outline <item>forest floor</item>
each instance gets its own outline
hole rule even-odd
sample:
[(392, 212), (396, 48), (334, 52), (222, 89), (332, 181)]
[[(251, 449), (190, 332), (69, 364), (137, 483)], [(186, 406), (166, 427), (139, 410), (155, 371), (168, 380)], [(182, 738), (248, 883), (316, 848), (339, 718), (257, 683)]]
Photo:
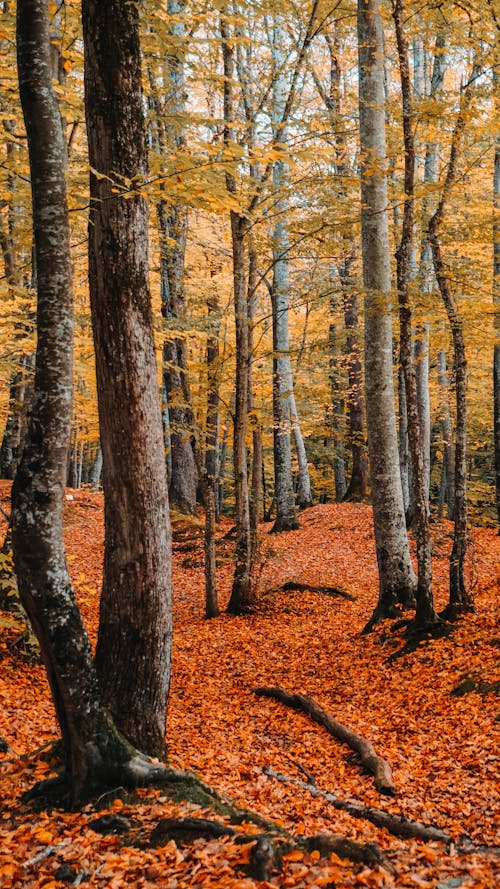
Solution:
[[(499, 707), (498, 700), (500, 629), (496, 623), (495, 604), (500, 584), (500, 537), (491, 529), (473, 530), (467, 574), (475, 593), (476, 611), (458, 623), (450, 637), (430, 640), (396, 660), (387, 660), (403, 643), (386, 625), (367, 636), (360, 635), (377, 598), (376, 563), (369, 507), (329, 504), (311, 508), (301, 515), (300, 531), (271, 536), (263, 525), (259, 610), (251, 617), (205, 619), (201, 524), (177, 523), (174, 559), (174, 638), (173, 675), (168, 715), (168, 743), (171, 765), (196, 771), (202, 779), (241, 806), (271, 818), (298, 836), (327, 831), (382, 847), (395, 872), (313, 852), (292, 851), (267, 882), (254, 882), (245, 870), (251, 844), (239, 845), (231, 838), (199, 840), (190, 845), (150, 846), (148, 837), (160, 818), (190, 815), (217, 818), (212, 812), (167, 800), (160, 790), (144, 790), (133, 796), (120, 793), (98, 812), (124, 815), (132, 825), (124, 835), (101, 835), (88, 826), (97, 816), (94, 804), (75, 812), (56, 810), (34, 813), (19, 795), (52, 771), (39, 749), (58, 736), (43, 667), (25, 662), (7, 613), (0, 613), (0, 733), (12, 748), (0, 756), (0, 886), (47, 889), (63, 886), (61, 865), (67, 865), (66, 878), (85, 887), (142, 887), (222, 889), (264, 887), (435, 887), (441, 889), (492, 887), (500, 884), (498, 820)], [(66, 547), (76, 591), (88, 631), (95, 640), (103, 543), (102, 498), (80, 490), (65, 505)], [(361, 771), (352, 752), (303, 714), (252, 693), (255, 686), (275, 686), (309, 695), (331, 715), (371, 741), (392, 766), (398, 795), (388, 798), (377, 793), (371, 776)], [(303, 782), (309, 774), (322, 791), (441, 827), (454, 838), (451, 844), (397, 838), (368, 822), (336, 810), (323, 798), (264, 775), (265, 766)], [(446, 605), (450, 523), (433, 523), (435, 588), (438, 607)], [(231, 542), (221, 540), (219, 578), (220, 604), (227, 601), (232, 577)], [(288, 581), (342, 588), (356, 599), (332, 598), (324, 593), (278, 589)], [(220, 538), (231, 527), (226, 521), (219, 527)], [(4, 509), (9, 490), (3, 482)]]

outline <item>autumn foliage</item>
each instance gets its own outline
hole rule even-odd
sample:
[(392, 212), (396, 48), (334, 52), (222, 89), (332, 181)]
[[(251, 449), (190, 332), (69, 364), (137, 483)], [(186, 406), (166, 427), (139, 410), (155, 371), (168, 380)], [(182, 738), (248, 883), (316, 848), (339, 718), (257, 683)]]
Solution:
[[(0, 734), (10, 746), (1, 756), (0, 885), (6, 889), (55, 889), (73, 881), (89, 887), (215, 887), (409, 887), (493, 887), (495, 883), (495, 813), (498, 802), (498, 632), (493, 601), (499, 585), (500, 538), (490, 529), (474, 530), (467, 569), (477, 611), (453, 628), (451, 635), (424, 641), (416, 649), (391, 659), (405, 645), (402, 633), (385, 624), (369, 637), (360, 635), (376, 600), (377, 577), (370, 508), (356, 504), (315, 506), (303, 514), (301, 530), (271, 537), (265, 525), (262, 536), (258, 610), (250, 616), (205, 621), (201, 522), (174, 523), (174, 584), (175, 616), (173, 680), (168, 717), (168, 746), (171, 765), (197, 772), (203, 780), (242, 807), (266, 816), (298, 836), (327, 831), (381, 847), (395, 872), (296, 849), (285, 855), (281, 871), (272, 871), (269, 882), (257, 882), (247, 874), (252, 841), (239, 844), (234, 837), (152, 846), (150, 836), (161, 818), (191, 816), (225, 820), (210, 810), (168, 800), (161, 789), (128, 793), (120, 788), (80, 811), (33, 811), (19, 795), (55, 771), (49, 744), (58, 737), (43, 666), (25, 661), (18, 628), (6, 612), (1, 615)], [(65, 506), (66, 542), (72, 576), (88, 631), (95, 639), (103, 544), (102, 497), (79, 490)], [(336, 719), (369, 740), (392, 765), (397, 796), (388, 798), (377, 793), (371, 776), (361, 771), (354, 755), (303, 714), (253, 694), (254, 687), (271, 685), (308, 695)], [(437, 826), (452, 835), (452, 845), (399, 839), (369, 823), (333, 809), (324, 799), (264, 775), (265, 766), (303, 782), (314, 778), (317, 787), (339, 796)], [(451, 524), (433, 525), (437, 608), (446, 605)], [(222, 603), (229, 595), (232, 578), (231, 540), (222, 540), (229, 524), (219, 526), (218, 573)], [(354, 599), (281, 588), (288, 582), (340, 588)], [(98, 833), (90, 824), (106, 814), (121, 815), (123, 833)], [(246, 836), (259, 830), (246, 823), (237, 829)], [(8, 488), (4, 482), (1, 490), (7, 507)]]

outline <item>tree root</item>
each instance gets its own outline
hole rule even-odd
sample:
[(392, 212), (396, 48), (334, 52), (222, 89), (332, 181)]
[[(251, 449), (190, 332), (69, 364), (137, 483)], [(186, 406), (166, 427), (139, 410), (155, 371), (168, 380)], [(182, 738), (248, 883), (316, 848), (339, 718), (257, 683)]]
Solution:
[(349, 746), (360, 758), (362, 764), (374, 777), (374, 782), (378, 791), (387, 795), (395, 795), (396, 791), (391, 768), (388, 762), (378, 755), (370, 742), (336, 720), (327, 713), (310, 697), (300, 694), (289, 694), (280, 688), (272, 687), (266, 687), (253, 690), (256, 695), (275, 699), (288, 706), (304, 712), (315, 722), (325, 727), (332, 736)]
[(342, 800), (328, 791), (321, 790), (316, 785), (286, 776), (267, 767), (262, 771), (269, 777), (279, 781), (308, 791), (315, 797), (321, 797), (330, 803), (335, 809), (347, 812), (355, 818), (367, 820), (379, 827), (383, 828), (395, 836), (403, 838), (411, 838), (448, 843), (452, 842), (451, 836), (439, 828), (406, 818), (406, 817), (393, 815), (383, 810), (376, 809), (372, 807), (360, 805), (350, 800)]
[(239, 833), (229, 825), (220, 822), (202, 818), (167, 818), (161, 820), (151, 833), (150, 841), (153, 846), (165, 845), (172, 840), (181, 845), (190, 844), (201, 838), (208, 840), (231, 836), (237, 844), (253, 843), (248, 872), (255, 880), (267, 881), (273, 868), (281, 869), (284, 855), (296, 849), (309, 853), (317, 850), (323, 858), (333, 853), (354, 863), (362, 863), (370, 867), (380, 865), (393, 874), (394, 869), (382, 851), (374, 844), (363, 844), (346, 838), (337, 834), (323, 833), (307, 837), (298, 838), (285, 831), (276, 832), (276, 825), (267, 821), (267, 832), (259, 834), (247, 834)]

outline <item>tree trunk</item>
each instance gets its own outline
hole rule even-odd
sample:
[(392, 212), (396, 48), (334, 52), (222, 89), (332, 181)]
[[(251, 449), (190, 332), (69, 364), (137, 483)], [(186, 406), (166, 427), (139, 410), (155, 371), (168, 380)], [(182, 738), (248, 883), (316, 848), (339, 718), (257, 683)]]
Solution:
[(403, 113), (404, 155), (404, 205), (401, 238), (396, 251), (398, 296), (400, 329), (400, 353), (405, 385), (408, 438), (411, 461), (413, 487), (414, 513), (413, 522), (415, 530), (418, 570), (417, 581), (415, 622), (420, 627), (433, 623), (436, 619), (433, 601), (432, 580), (431, 545), (428, 502), (428, 489), (417, 384), (412, 348), (412, 312), (409, 289), (410, 262), (414, 225), (415, 181), (415, 149), (413, 133), (414, 123), (412, 104), (412, 90), (409, 67), (407, 43), (403, 28), (404, 0), (395, 0), (393, 8), (400, 72)]
[(450, 385), (447, 370), (446, 351), (440, 348), (437, 358), (437, 373), (440, 396), (440, 409), (442, 433), (443, 455), (444, 495), (443, 501), (446, 500), (447, 508), (447, 516), (450, 521), (454, 521), (455, 501), (455, 459), (453, 443), (453, 427), (450, 407), (449, 392)]
[(104, 700), (122, 732), (141, 749), (150, 754), (163, 756), (166, 707), (170, 676), (171, 628), (171, 543), (162, 428), (149, 289), (148, 215), (145, 198), (129, 184), (140, 185), (147, 172), (141, 79), (138, 6), (111, 0), (105, 4), (91, 0), (82, 3), (85, 58), (85, 99), (91, 173), (91, 212), (89, 228), (89, 280), (95, 350), (105, 498), (105, 538), (104, 571), (96, 662)]
[(473, 600), (466, 587), (464, 569), (467, 546), (467, 466), (466, 457), (467, 435), (467, 365), (462, 321), (453, 292), (451, 288), (441, 249), (441, 232), (447, 203), (458, 174), (458, 164), (462, 135), (465, 128), (471, 101), (471, 91), (478, 68), (474, 65), (471, 77), (461, 93), (459, 111), (453, 131), (449, 159), (441, 196), (436, 210), (429, 221), (428, 229), (436, 278), (447, 315), (452, 334), (455, 364), (456, 415), (454, 540), (450, 561), (450, 599), (446, 614), (452, 617), (459, 612), (473, 610)]
[[(271, 235), (272, 241), (273, 273), (271, 298), (273, 342), (273, 429), (276, 517), (272, 532), (295, 530), (299, 527), (296, 515), (291, 466), (291, 422), (290, 397), (293, 391), (293, 382), (291, 370), (289, 332), (289, 262), (288, 201), (285, 194), (287, 174), (285, 161), (278, 157), (273, 166), (274, 207), (275, 221)], [(279, 14), (275, 16), (271, 51), (273, 63), (272, 103), (272, 121), (274, 137), (280, 136), (280, 144), (287, 144), (287, 129), (281, 126), (285, 107), (287, 93), (284, 66), (285, 52), (283, 45), (283, 19)]]
[(408, 546), (399, 470), (392, 363), (392, 327), (390, 301), (391, 275), (389, 248), (384, 99), (383, 33), (378, 0), (358, 0), (359, 100), (362, 178), (361, 182), (363, 275), (365, 291), (365, 377), (368, 433), (375, 536), (379, 574), (379, 599), (370, 626), (379, 619), (394, 615), (397, 602), (411, 603), (416, 584)]
[(69, 234), (65, 180), (66, 153), (58, 105), (52, 85), (47, 0), (17, 0), (17, 36), (20, 95), (26, 124), (30, 159), (35, 247), (38, 272), (37, 291), (37, 345), (33, 407), (25, 449), (12, 491), (13, 547), (21, 599), (37, 636), (48, 677), (66, 755), (67, 776), (74, 796), (97, 785), (131, 782), (141, 757), (117, 732), (100, 701), (98, 682), (90, 647), (74, 597), (62, 540), (62, 504), (71, 428), (73, 320)]
[[(494, 302), (494, 337), (495, 335), (493, 376), (494, 382), (494, 441), (495, 463), (495, 478), (497, 521), (500, 535), (500, 222), (495, 222), (493, 236), (494, 244), (493, 298)], [(497, 141), (494, 164), (494, 201), (497, 214), (500, 210), (500, 140)]]
[(358, 502), (365, 499), (368, 480), (368, 465), (365, 440), (363, 373), (359, 337), (358, 304), (357, 293), (350, 269), (354, 256), (352, 252), (345, 255), (341, 270), (341, 278), (343, 291), (344, 319), (346, 334), (345, 353), (347, 361), (348, 387), (348, 442), (351, 453), (351, 469), (349, 483), (344, 497), (345, 501)]
[(99, 442), (93, 463), (89, 475), (89, 482), (93, 491), (97, 491), (101, 482), (102, 466), (103, 459), (102, 456), (102, 450), (100, 442)]
[[(197, 480), (196, 465), (191, 440), (193, 433), (193, 420), (187, 363), (187, 344), (184, 338), (165, 338), (163, 349), (163, 388), (165, 399), (165, 406), (168, 411), (168, 432), (170, 448), (169, 471), (169, 497), (171, 506), (185, 514), (196, 514), (196, 494)], [(182, 323), (185, 315), (184, 279), (184, 261), (187, 230), (187, 209), (177, 206), (169, 206), (163, 201), (158, 210), (161, 235), (161, 308), (163, 319), (177, 324)]]
[[(234, 466), (236, 534), (235, 569), (231, 594), (227, 609), (231, 614), (241, 614), (251, 611), (254, 605), (253, 566), (255, 556), (250, 523), (250, 509), (247, 462), (246, 435), (248, 423), (248, 392), (249, 336), (246, 275), (245, 270), (245, 238), (248, 233), (249, 221), (232, 209), (230, 215), (233, 268), (233, 284), (236, 336), (236, 369), (233, 455)], [(234, 46), (231, 41), (227, 11), (222, 11), (221, 16), (221, 29), (224, 72), (224, 143), (230, 147), (232, 133), (231, 127), (234, 119), (233, 97)], [(233, 172), (226, 171), (226, 189), (233, 196), (236, 192), (236, 181)]]
[(218, 616), (219, 612), (217, 595), (215, 530), (217, 513), (216, 506), (216, 495), (218, 479), (217, 466), (217, 452), (219, 421), (219, 342), (220, 312), (216, 287), (213, 287), (208, 303), (209, 323), (209, 335), (207, 341), (206, 359), (207, 367), (207, 408), (204, 465), (205, 487), (205, 617), (210, 618)]

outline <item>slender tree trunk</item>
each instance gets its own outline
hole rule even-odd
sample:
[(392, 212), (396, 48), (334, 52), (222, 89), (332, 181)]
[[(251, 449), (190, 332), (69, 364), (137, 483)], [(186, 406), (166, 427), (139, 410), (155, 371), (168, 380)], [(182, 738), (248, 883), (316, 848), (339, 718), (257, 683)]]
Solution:
[[(456, 411), (454, 540), (450, 561), (450, 602), (445, 614), (452, 617), (460, 612), (473, 610), (473, 600), (466, 587), (464, 569), (467, 546), (467, 467), (466, 456), (467, 434), (467, 366), (462, 321), (450, 284), (442, 253), (441, 234), (447, 202), (457, 177), (461, 139), (465, 127), (471, 99), (472, 78), (462, 91), (459, 111), (453, 132), (449, 159), (441, 196), (437, 209), (429, 221), (428, 228), (436, 278), (448, 318), (452, 334), (455, 364)], [(474, 65), (473, 74), (477, 71)]]
[(359, 91), (361, 155), (362, 249), (365, 296), (365, 376), (368, 434), (375, 537), (379, 572), (379, 601), (367, 630), (378, 620), (396, 614), (396, 603), (410, 604), (415, 590), (415, 578), (411, 563), (406, 530), (399, 469), (392, 363), (392, 329), (390, 305), (391, 273), (389, 254), (388, 206), (386, 163), (384, 98), (383, 34), (378, 0), (358, 0), (358, 45), (360, 74)]
[(342, 394), (343, 387), (341, 377), (341, 370), (342, 364), (337, 341), (337, 326), (335, 320), (337, 305), (336, 297), (332, 297), (330, 301), (331, 319), (328, 332), (329, 352), (329, 376), (331, 399), (331, 407), (327, 412), (327, 420), (330, 427), (333, 446), (333, 465), (335, 489), (335, 502), (342, 502), (345, 498), (347, 487), (346, 479), (344, 442), (345, 434), (345, 403)]
[(347, 364), (348, 386), (348, 418), (349, 422), (348, 441), (351, 454), (351, 469), (349, 483), (344, 497), (345, 501), (361, 501), (365, 499), (368, 480), (368, 464), (365, 440), (363, 372), (359, 336), (358, 303), (357, 293), (350, 268), (355, 255), (351, 253), (345, 255), (342, 267), (341, 278), (343, 290), (344, 320), (346, 331), (345, 353)]
[[(285, 161), (280, 158), (275, 161), (273, 169), (273, 184), (276, 196), (274, 203), (275, 221), (272, 232), (273, 271), (271, 301), (272, 308), (273, 350), (273, 429), (276, 518), (272, 531), (277, 532), (294, 530), (299, 527), (296, 515), (291, 466), (291, 421), (290, 398), (293, 391), (293, 381), (291, 372), (288, 316), (289, 312), (289, 262), (288, 203), (285, 193), (287, 175)], [(272, 117), (274, 136), (280, 131), (280, 144), (287, 144), (287, 128), (281, 127), (287, 92), (284, 67), (285, 58), (283, 23), (281, 15), (276, 15), (273, 29), (272, 56), (273, 62)]]
[(417, 378), (413, 361), (412, 346), (412, 312), (409, 289), (410, 263), (414, 226), (415, 182), (415, 149), (413, 133), (414, 124), (412, 104), (412, 90), (408, 58), (408, 47), (403, 28), (404, 0), (395, 0), (393, 8), (400, 72), (403, 113), (404, 152), (404, 190), (405, 194), (401, 238), (396, 252), (398, 297), (400, 328), (400, 353), (405, 385), (409, 448), (411, 460), (414, 506), (414, 522), (418, 566), (415, 623), (421, 627), (436, 621), (433, 599), (432, 582), (431, 544), (429, 522), (428, 491), (418, 399)]
[(398, 405), (399, 421), (398, 430), (400, 474), (406, 526), (407, 528), (411, 527), (413, 516), (413, 502), (412, 489), (413, 491), (411, 464), (409, 449), (408, 426), (408, 416), (406, 398), (405, 375), (401, 364), (398, 370)]
[(165, 718), (170, 676), (171, 628), (171, 543), (162, 428), (149, 288), (148, 206), (141, 192), (120, 194), (123, 182), (139, 182), (146, 177), (146, 150), (141, 79), (138, 8), (135, 4), (82, 0), (85, 59), (85, 101), (91, 172), (91, 213), (89, 229), (89, 279), (96, 362), (105, 505), (105, 544), (103, 584), (96, 662), (105, 702), (122, 732), (144, 752), (161, 756), (164, 752)]
[(250, 499), (250, 522), (253, 541), (253, 547), (256, 553), (258, 549), (258, 532), (259, 510), (262, 486), (262, 431), (260, 422), (254, 405), (252, 372), (254, 359), (254, 340), (253, 333), (254, 329), (257, 294), (258, 271), (257, 264), (257, 255), (251, 234), (249, 240), (248, 287), (247, 299), (249, 336), (248, 393), (248, 406), (250, 422), (252, 433), (252, 453)]
[[(245, 239), (248, 233), (248, 220), (232, 209), (230, 215), (233, 269), (233, 283), (236, 335), (236, 369), (233, 455), (235, 488), (236, 547), (235, 552), (235, 571), (230, 599), (227, 608), (231, 614), (240, 614), (251, 611), (254, 605), (253, 571), (254, 553), (250, 521), (250, 507), (247, 462), (246, 437), (248, 422), (248, 390), (249, 338), (246, 273), (245, 268)], [(224, 142), (230, 146), (232, 133), (231, 128), (234, 119), (233, 96), (234, 50), (229, 31), (228, 14), (225, 10), (221, 14), (221, 28), (224, 74)], [(226, 189), (233, 196), (236, 192), (236, 182), (234, 174), (228, 171), (226, 175)]]
[(207, 365), (207, 387), (208, 385), (204, 467), (205, 487), (205, 617), (210, 618), (218, 616), (219, 612), (216, 579), (216, 557), (215, 534), (217, 513), (216, 506), (216, 494), (218, 482), (217, 463), (217, 452), (219, 421), (219, 342), (220, 312), (217, 295), (217, 289), (213, 287), (208, 301), (209, 327), (210, 332), (207, 341), (206, 361)]
[(453, 444), (453, 427), (450, 407), (449, 392), (450, 385), (447, 370), (446, 351), (440, 348), (437, 358), (438, 383), (440, 395), (440, 410), (442, 433), (443, 452), (444, 500), (446, 500), (447, 508), (447, 516), (449, 520), (454, 521), (455, 499), (455, 456)]
[[(500, 222), (495, 222), (493, 236), (494, 244), (493, 298), (494, 302), (494, 334), (495, 338), (494, 349), (494, 365), (493, 369), (494, 387), (494, 441), (495, 463), (495, 480), (497, 519), (500, 535)], [(494, 199), (496, 212), (500, 212), (500, 140), (497, 140), (494, 163)]]
[(89, 482), (93, 491), (98, 491), (101, 479), (103, 458), (102, 457), (102, 450), (100, 442), (98, 444), (97, 451), (89, 475)]

